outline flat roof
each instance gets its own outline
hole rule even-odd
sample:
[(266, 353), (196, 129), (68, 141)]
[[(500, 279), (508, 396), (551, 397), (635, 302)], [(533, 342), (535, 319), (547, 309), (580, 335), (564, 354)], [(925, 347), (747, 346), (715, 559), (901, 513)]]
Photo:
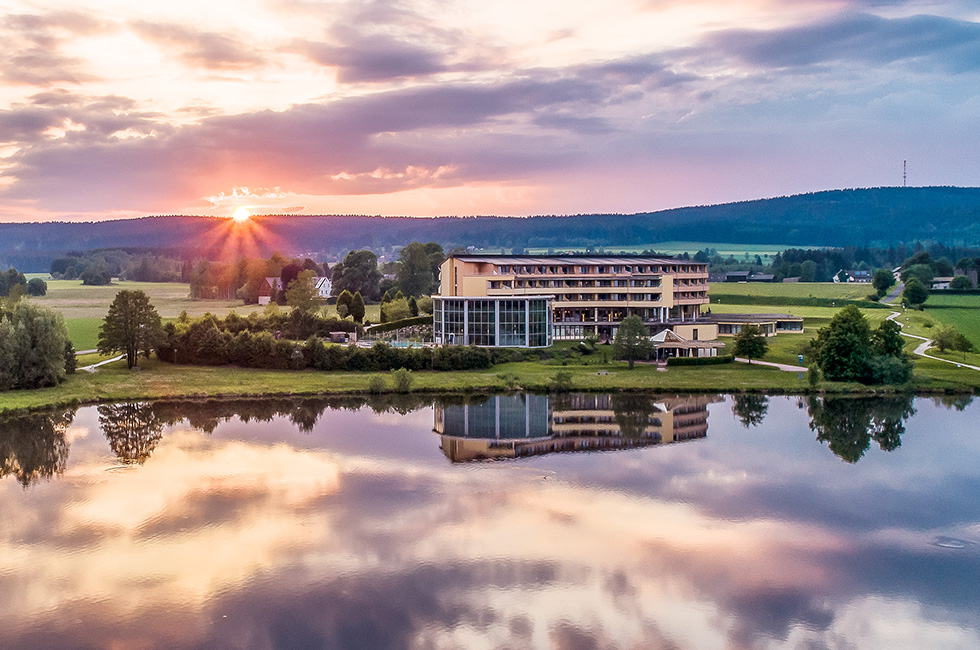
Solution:
[(605, 255), (601, 256), (589, 255), (566, 255), (544, 256), (509, 255), (492, 255), (460, 254), (448, 256), (462, 260), (481, 263), (507, 263), (519, 265), (527, 265), (612, 264), (628, 262), (642, 264), (658, 264), (665, 263), (707, 266), (706, 263), (689, 260), (680, 260), (675, 258), (663, 256), (627, 255)]
[(788, 320), (799, 321), (803, 321), (803, 317), (782, 313), (732, 313), (726, 314), (713, 313), (701, 315), (698, 319), (698, 322), (706, 321), (715, 323), (722, 322), (750, 323)]

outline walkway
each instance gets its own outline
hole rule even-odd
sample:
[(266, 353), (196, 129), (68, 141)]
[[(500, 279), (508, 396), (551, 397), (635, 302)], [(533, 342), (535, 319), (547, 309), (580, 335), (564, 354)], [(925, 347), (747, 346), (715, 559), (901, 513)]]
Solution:
[[(800, 366), (755, 360), (753, 360), (751, 365), (760, 365), (774, 367), (786, 372), (809, 372), (808, 368)], [(740, 358), (736, 357), (734, 361), (745, 363), (749, 363), (748, 358)]]
[(79, 371), (83, 371), (87, 372), (92, 373), (96, 372), (99, 367), (104, 365), (118, 361), (122, 359), (126, 358), (126, 355), (119, 355), (115, 357), (95, 364), (94, 364), (78, 368)]
[[(967, 368), (980, 371), (980, 367), (964, 363), (954, 361), (927, 354), (928, 348), (933, 346), (933, 342), (929, 339), (925, 337), (900, 332), (902, 336), (921, 341), (923, 342), (912, 352), (917, 356), (955, 365), (959, 367)], [(894, 319), (901, 315), (899, 312), (893, 312), (886, 319), (895, 321), (902, 328), (903, 324)]]

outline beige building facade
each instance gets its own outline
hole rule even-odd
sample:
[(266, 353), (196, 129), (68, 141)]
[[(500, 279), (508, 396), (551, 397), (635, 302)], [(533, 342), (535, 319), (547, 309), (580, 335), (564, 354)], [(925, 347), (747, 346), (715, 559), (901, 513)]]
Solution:
[(701, 319), (701, 306), (708, 304), (708, 269), (706, 264), (691, 261), (649, 256), (617, 255), (613, 256), (562, 255), (556, 256), (455, 255), (448, 258), (441, 267), (439, 295), (433, 297), (438, 311), (440, 299), (461, 298), (491, 300), (533, 296), (549, 299), (554, 340), (580, 340), (593, 335), (605, 341), (613, 337), (620, 322), (630, 315), (639, 315), (648, 326), (651, 336), (668, 329), (688, 341), (712, 341), (718, 337), (718, 324)]

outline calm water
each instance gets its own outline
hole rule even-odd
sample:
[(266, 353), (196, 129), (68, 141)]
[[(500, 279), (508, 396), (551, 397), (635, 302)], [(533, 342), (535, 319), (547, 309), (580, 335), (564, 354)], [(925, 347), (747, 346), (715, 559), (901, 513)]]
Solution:
[(224, 649), (363, 648), (809, 648), (980, 648), (980, 407), (967, 399), (830, 399), (572, 395), (563, 397), (513, 396), (470, 402), (324, 400), (123, 404), (0, 421), (0, 648)]

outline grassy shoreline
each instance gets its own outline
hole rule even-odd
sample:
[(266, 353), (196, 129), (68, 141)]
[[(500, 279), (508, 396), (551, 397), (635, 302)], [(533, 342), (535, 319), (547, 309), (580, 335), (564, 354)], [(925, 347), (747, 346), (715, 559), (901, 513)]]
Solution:
[[(905, 386), (866, 386), (855, 383), (822, 382), (811, 388), (807, 376), (755, 364), (671, 368), (663, 373), (651, 365), (641, 365), (631, 372), (624, 363), (566, 365), (535, 362), (506, 363), (484, 371), (439, 372), (431, 371), (413, 373), (412, 393), (486, 393), (516, 390), (548, 391), (556, 373), (563, 370), (571, 375), (571, 391), (584, 392), (728, 393), (809, 394), (819, 393), (876, 395), (913, 392), (917, 394), (980, 393), (980, 372), (973, 382), (964, 382), (963, 372), (936, 361), (916, 360), (916, 380)], [(153, 359), (142, 362), (142, 371), (127, 371), (124, 361), (108, 365), (95, 374), (78, 373), (56, 387), (0, 393), (0, 414), (29, 410), (120, 401), (184, 398), (300, 397), (324, 395), (367, 394), (372, 377), (386, 378), (385, 392), (394, 392), (387, 372), (338, 372), (257, 370), (232, 367), (173, 366)]]

